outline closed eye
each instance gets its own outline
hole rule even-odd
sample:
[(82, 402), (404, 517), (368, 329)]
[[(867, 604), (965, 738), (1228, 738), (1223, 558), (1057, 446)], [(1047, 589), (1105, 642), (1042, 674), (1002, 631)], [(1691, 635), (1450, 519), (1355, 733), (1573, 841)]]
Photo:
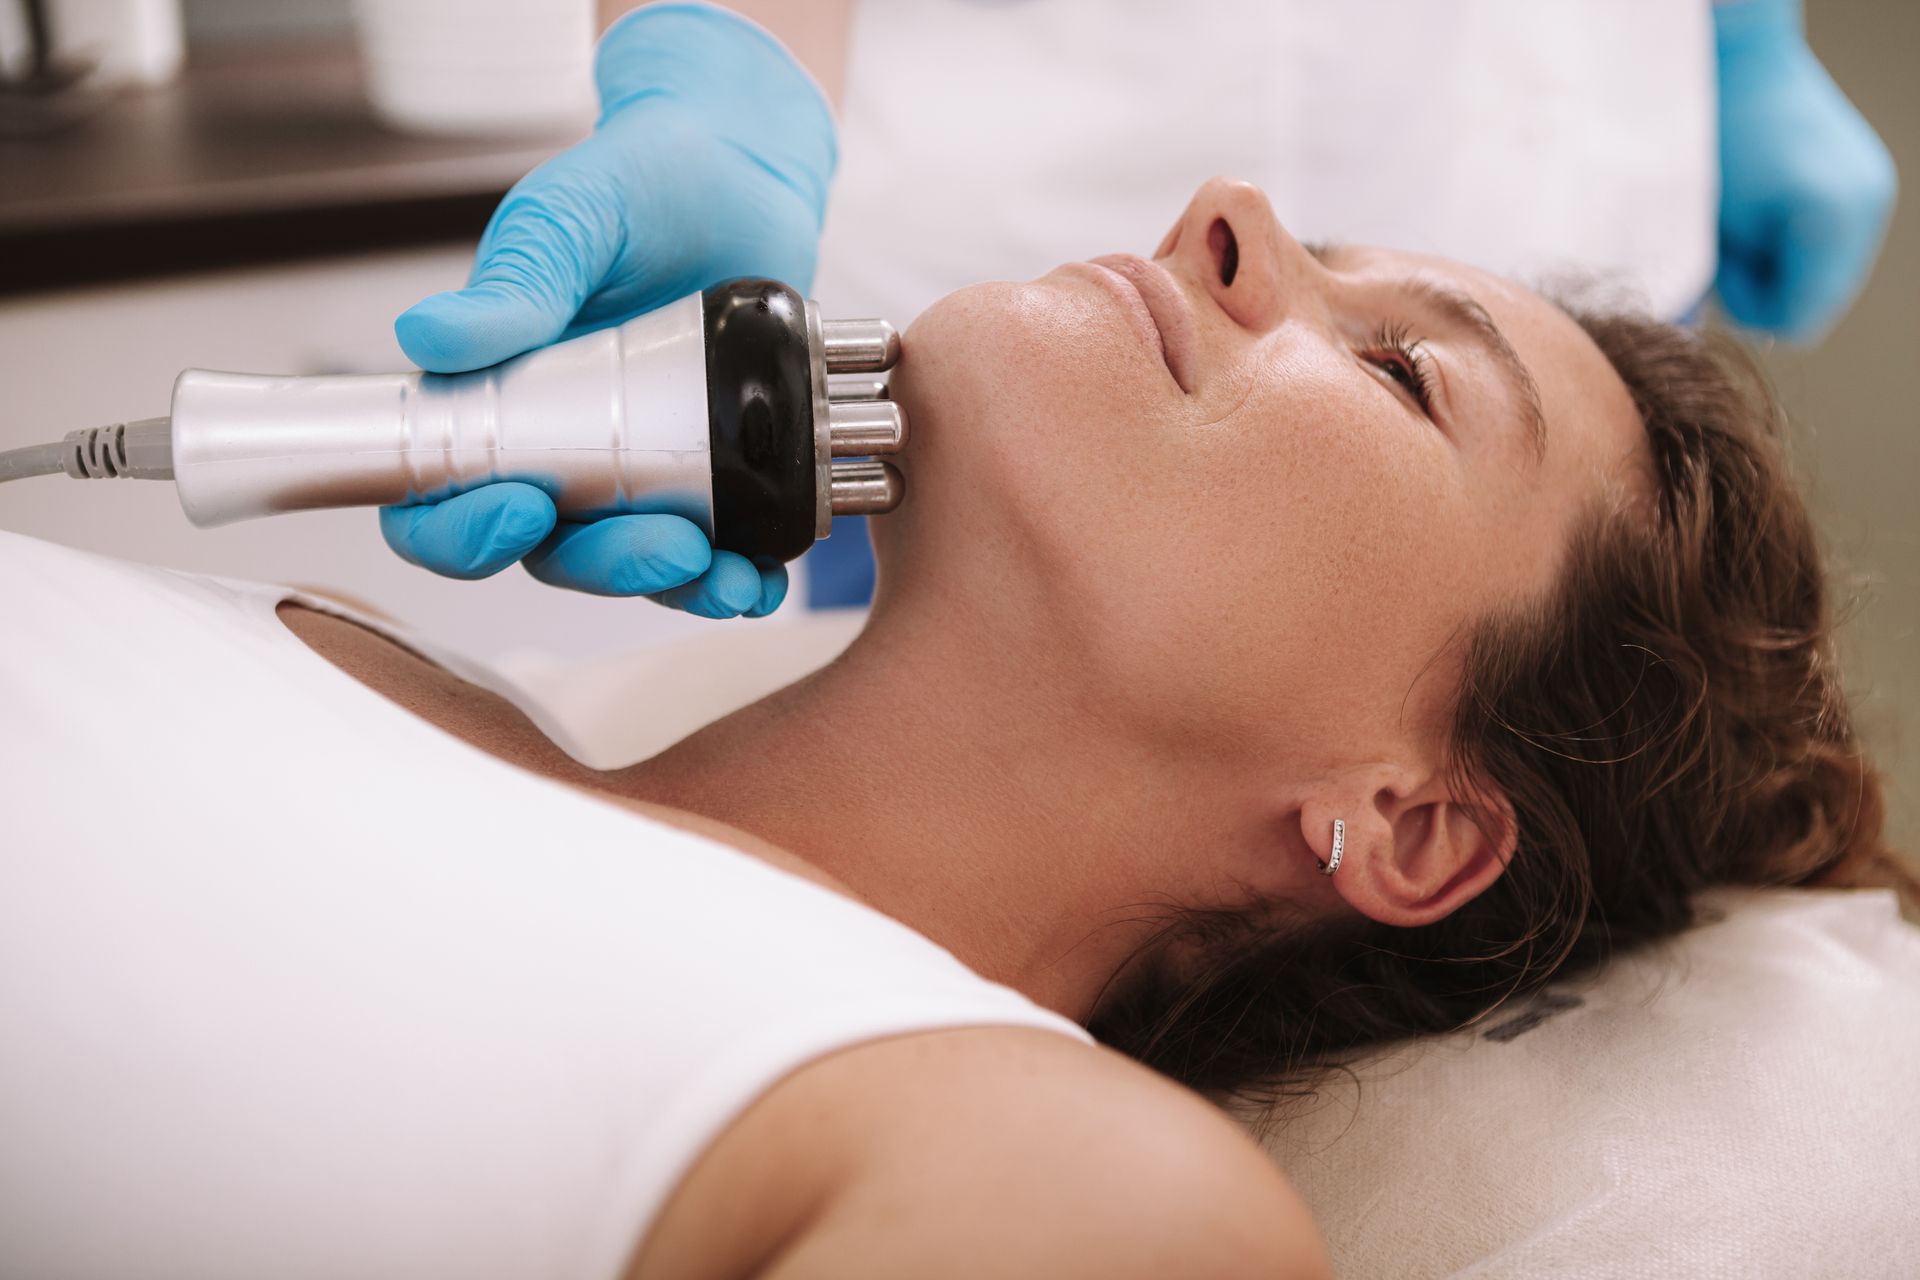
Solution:
[(1432, 359), (1420, 341), (1411, 339), (1404, 326), (1384, 325), (1362, 353), (1362, 357), (1381, 370), (1408, 394), (1428, 418), (1433, 418), (1433, 379)]

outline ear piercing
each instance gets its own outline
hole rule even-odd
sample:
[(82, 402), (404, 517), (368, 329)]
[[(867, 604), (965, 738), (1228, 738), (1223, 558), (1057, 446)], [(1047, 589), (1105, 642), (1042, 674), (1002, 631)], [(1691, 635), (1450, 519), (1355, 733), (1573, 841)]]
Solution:
[(1333, 822), (1330, 856), (1325, 862), (1315, 859), (1324, 875), (1333, 876), (1339, 865), (1344, 851), (1344, 821), (1336, 818)]

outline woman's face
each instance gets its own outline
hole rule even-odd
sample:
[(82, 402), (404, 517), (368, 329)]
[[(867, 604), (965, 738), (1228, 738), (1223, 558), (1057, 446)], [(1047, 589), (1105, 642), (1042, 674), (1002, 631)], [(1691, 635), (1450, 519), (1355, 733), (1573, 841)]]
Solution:
[(1479, 618), (1547, 590), (1574, 525), (1593, 502), (1636, 490), (1645, 445), (1629, 395), (1599, 351), (1559, 309), (1504, 279), (1439, 259), (1357, 246), (1309, 251), (1286, 234), (1259, 189), (1217, 179), (1202, 187), (1154, 256), (1069, 264), (1029, 283), (986, 283), (947, 296), (911, 326), (893, 386), (912, 423), (904, 507), (874, 526), (881, 567), (881, 603), (931, 594), (967, 602), (968, 617), (994, 610), (1071, 660), (1107, 709), (1170, 746), (1281, 749), (1335, 766), (1413, 738), (1432, 744), (1451, 701), (1459, 641)]

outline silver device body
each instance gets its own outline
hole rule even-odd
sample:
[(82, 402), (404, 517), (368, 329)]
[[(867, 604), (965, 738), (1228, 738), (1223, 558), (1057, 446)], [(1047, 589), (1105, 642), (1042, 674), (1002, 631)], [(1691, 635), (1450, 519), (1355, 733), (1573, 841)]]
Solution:
[[(713, 538), (715, 517), (702, 297), (695, 294), (611, 328), (571, 339), (471, 373), (265, 376), (188, 369), (175, 380), (171, 409), (171, 471), (184, 512), (202, 528), (267, 515), (320, 508), (433, 502), (493, 481), (512, 480), (538, 485), (566, 519), (587, 520), (615, 514), (668, 513), (685, 517)], [(904, 442), (905, 419), (877, 382), (830, 392), (828, 374), (882, 372), (898, 357), (898, 337), (884, 321), (821, 322), (809, 301), (806, 318), (812, 366), (816, 481), (815, 537), (826, 536), (834, 514), (889, 511), (901, 498), (900, 475), (884, 462), (836, 463), (832, 459), (897, 452)]]
[(179, 499), (189, 519), (202, 526), (303, 509), (434, 501), (495, 480), (519, 480), (539, 485), (574, 519), (629, 512), (664, 512), (684, 516), (712, 536), (713, 518), (700, 298), (696, 294), (621, 325), (548, 347), (472, 373), (445, 375), (416, 372), (364, 375), (273, 377), (187, 369), (175, 381), (171, 410), (172, 463)]

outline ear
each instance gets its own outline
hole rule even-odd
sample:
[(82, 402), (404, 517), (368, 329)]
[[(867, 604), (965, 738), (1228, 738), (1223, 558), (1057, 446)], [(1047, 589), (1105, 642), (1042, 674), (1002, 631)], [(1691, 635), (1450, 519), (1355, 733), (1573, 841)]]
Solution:
[(1486, 786), (1459, 796), (1444, 773), (1435, 772), (1404, 788), (1389, 780), (1383, 785), (1327, 787), (1300, 807), (1304, 838), (1323, 864), (1330, 855), (1333, 819), (1344, 822), (1344, 851), (1331, 885), (1350, 905), (1371, 919), (1395, 926), (1414, 927), (1442, 919), (1484, 891), (1502, 874), (1517, 842), (1517, 822), (1510, 802), (1499, 790)]

